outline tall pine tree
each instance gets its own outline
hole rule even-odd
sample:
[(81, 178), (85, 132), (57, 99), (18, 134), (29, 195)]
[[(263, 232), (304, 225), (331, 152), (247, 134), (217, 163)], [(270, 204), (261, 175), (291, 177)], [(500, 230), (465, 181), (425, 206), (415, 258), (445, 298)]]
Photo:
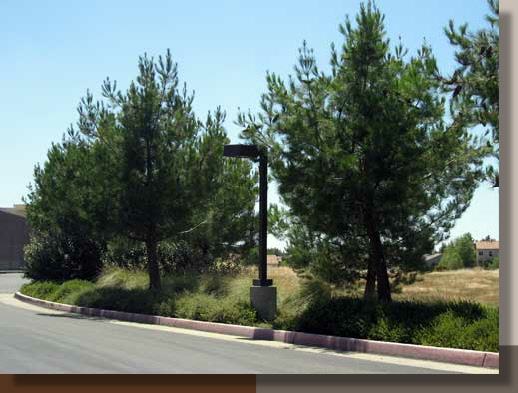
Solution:
[(146, 56), (139, 59), (139, 75), (124, 94), (117, 90), (116, 83), (107, 79), (103, 86), (103, 95), (108, 102), (94, 102), (91, 94), (87, 94), (79, 106), (79, 130), (94, 148), (105, 153), (98, 155), (98, 165), (107, 169), (100, 177), (110, 182), (110, 204), (114, 217), (107, 225), (113, 233), (123, 234), (130, 239), (146, 243), (150, 288), (159, 290), (161, 285), (157, 251), (158, 244), (161, 240), (175, 238), (187, 238), (202, 250), (205, 256), (223, 242), (236, 242), (235, 237), (222, 230), (210, 239), (205, 239), (199, 234), (207, 226), (214, 227), (216, 218), (221, 221), (221, 198), (227, 196), (221, 189), (230, 175), (242, 187), (248, 187), (246, 191), (237, 194), (231, 209), (227, 209), (228, 217), (233, 217), (253, 207), (254, 197), (249, 168), (237, 163), (225, 165), (222, 152), (223, 144), (229, 142), (223, 127), (225, 115), (219, 108), (203, 123), (197, 119), (192, 109), (193, 95), (188, 93), (185, 85), (180, 89), (176, 64), (168, 51), (165, 58), (159, 57), (158, 62)]
[(447, 126), (444, 121), (444, 99), (440, 94), (436, 62), (429, 47), (425, 45), (407, 61), (401, 42), (391, 53), (384, 29), (384, 17), (372, 3), (362, 4), (354, 27), (349, 19), (339, 28), (345, 39), (340, 52), (332, 47), (330, 75), (319, 72), (313, 53), (304, 42), (294, 76), (286, 83), (275, 73), (267, 74), (268, 91), (261, 98), (262, 112), (257, 115), (239, 114), (238, 122), (246, 128), (241, 137), (268, 147), (273, 175), (279, 183), (279, 192), (289, 210), (297, 237), (317, 251), (301, 255), (329, 276), (351, 278), (351, 272), (367, 269), (365, 297), (377, 296), (381, 301), (391, 301), (391, 294), (387, 271), (389, 266), (407, 266), (421, 263), (423, 253), (430, 252), (435, 242), (446, 237), (453, 223), (468, 206), (481, 174), (482, 149), (476, 147), (477, 141), (466, 132), (464, 120), (460, 119)]

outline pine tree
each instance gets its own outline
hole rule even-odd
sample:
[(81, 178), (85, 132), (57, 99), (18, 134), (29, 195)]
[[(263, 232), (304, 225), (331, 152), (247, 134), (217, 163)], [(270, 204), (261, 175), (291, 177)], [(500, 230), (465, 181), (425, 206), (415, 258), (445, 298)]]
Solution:
[(352, 277), (362, 269), (367, 269), (365, 297), (374, 297), (376, 289), (378, 300), (391, 301), (391, 295), (387, 271), (390, 266), (414, 266), (422, 262), (422, 255), (431, 252), (434, 243), (446, 237), (453, 223), (468, 206), (480, 176), (483, 151), (475, 145), (479, 142), (467, 133), (464, 122), (459, 120), (447, 126), (444, 121), (444, 103), (437, 78), (437, 66), (430, 47), (425, 45), (407, 62), (401, 42), (391, 54), (384, 30), (384, 17), (372, 3), (361, 5), (355, 29), (349, 19), (339, 28), (345, 40), (340, 52), (332, 47), (330, 76), (319, 71), (312, 51), (303, 43), (294, 76), (286, 83), (274, 73), (267, 73), (268, 92), (261, 99), (262, 112), (256, 116), (240, 114), (237, 121), (247, 129), (241, 134), (244, 139), (268, 147), (273, 175), (279, 183), (279, 191), (292, 219), (292, 237), (308, 247), (309, 252), (299, 251), (298, 261), (313, 259), (315, 265), (329, 277)]
[[(441, 79), (444, 85), (444, 90), (451, 93), (451, 113), (454, 118), (462, 118), (472, 127), (479, 125), (486, 127), (486, 135), (491, 133), (491, 145), (493, 149), (492, 156), (499, 158), (499, 0), (487, 0), (492, 14), (485, 16), (490, 27), (469, 33), (467, 24), (461, 25), (458, 30), (455, 28), (454, 21), (450, 20), (449, 25), (444, 31), (450, 42), (456, 48), (455, 57), (458, 66), (450, 77)], [(496, 188), (499, 184), (498, 170), (490, 166), (488, 170), (489, 177), (493, 182)]]
[[(192, 108), (194, 94), (188, 94), (186, 84), (180, 90), (177, 67), (168, 51), (164, 59), (160, 56), (157, 63), (145, 55), (139, 59), (139, 75), (124, 94), (117, 90), (116, 83), (107, 79), (103, 85), (103, 96), (109, 103), (94, 102), (91, 93), (83, 99), (79, 108), (79, 130), (94, 147), (105, 153), (98, 156), (98, 165), (106, 167), (106, 172), (101, 176), (111, 182), (111, 204), (114, 214), (110, 223), (112, 232), (124, 235), (130, 239), (146, 243), (150, 288), (158, 290), (161, 286), (157, 252), (158, 244), (161, 240), (175, 238), (187, 238), (207, 256), (211, 248), (225, 240), (235, 242), (235, 238), (226, 239), (228, 233), (222, 230), (210, 240), (198, 235), (206, 227), (222, 224), (221, 197), (226, 195), (222, 189), (227, 183), (227, 178), (232, 175), (243, 188), (250, 185), (250, 172), (241, 164), (232, 164), (225, 166), (222, 153), (223, 144), (228, 141), (223, 125), (225, 115), (219, 107), (212, 116), (210, 113), (205, 124), (197, 119)], [(231, 212), (237, 213), (253, 204), (253, 195), (244, 193), (237, 200)]]

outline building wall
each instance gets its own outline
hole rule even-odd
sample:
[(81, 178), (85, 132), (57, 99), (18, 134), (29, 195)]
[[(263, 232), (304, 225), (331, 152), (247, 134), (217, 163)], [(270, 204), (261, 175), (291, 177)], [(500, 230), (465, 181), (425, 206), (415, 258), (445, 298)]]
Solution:
[(24, 267), (23, 251), (23, 247), (29, 242), (28, 229), (25, 217), (18, 215), (0, 211), (0, 270), (15, 270)]
[(480, 249), (478, 250), (477, 251), (477, 262), (483, 262), (493, 258), (499, 255), (499, 249)]

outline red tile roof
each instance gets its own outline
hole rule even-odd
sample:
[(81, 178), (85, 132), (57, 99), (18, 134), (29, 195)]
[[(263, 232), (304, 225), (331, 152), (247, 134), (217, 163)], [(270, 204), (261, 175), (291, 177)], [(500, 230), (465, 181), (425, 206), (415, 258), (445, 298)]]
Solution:
[(482, 249), (499, 249), (499, 241), (479, 241), (477, 242), (476, 243), (476, 248), (477, 250)]

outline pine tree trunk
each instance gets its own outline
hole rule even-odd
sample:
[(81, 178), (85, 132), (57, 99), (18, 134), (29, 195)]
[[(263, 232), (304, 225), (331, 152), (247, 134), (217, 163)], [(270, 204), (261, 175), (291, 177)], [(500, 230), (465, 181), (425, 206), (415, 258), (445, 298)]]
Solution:
[(376, 290), (376, 272), (374, 268), (373, 258), (370, 256), (368, 260), (368, 269), (366, 278), (366, 282), (364, 294), (364, 298), (367, 299), (371, 299), (375, 298)]
[(161, 288), (160, 274), (159, 270), (157, 254), (158, 241), (154, 237), (150, 237), (146, 242), (147, 253), (148, 265), (149, 279), (150, 277), (149, 288), (152, 290), (160, 290)]
[(373, 267), (376, 274), (378, 300), (386, 302), (391, 302), (391, 291), (388, 277), (387, 266), (384, 258), (383, 247), (380, 234), (376, 227), (372, 211), (368, 211), (364, 218), (366, 218), (365, 222), (371, 248), (371, 254), (373, 261)]
[(377, 284), (378, 300), (386, 302), (391, 302), (391, 292), (388, 275), (387, 268), (383, 253), (383, 250), (380, 238), (378, 233), (377, 240), (378, 245), (375, 247), (379, 247), (379, 254), (380, 256), (378, 260), (376, 272), (378, 286)]

